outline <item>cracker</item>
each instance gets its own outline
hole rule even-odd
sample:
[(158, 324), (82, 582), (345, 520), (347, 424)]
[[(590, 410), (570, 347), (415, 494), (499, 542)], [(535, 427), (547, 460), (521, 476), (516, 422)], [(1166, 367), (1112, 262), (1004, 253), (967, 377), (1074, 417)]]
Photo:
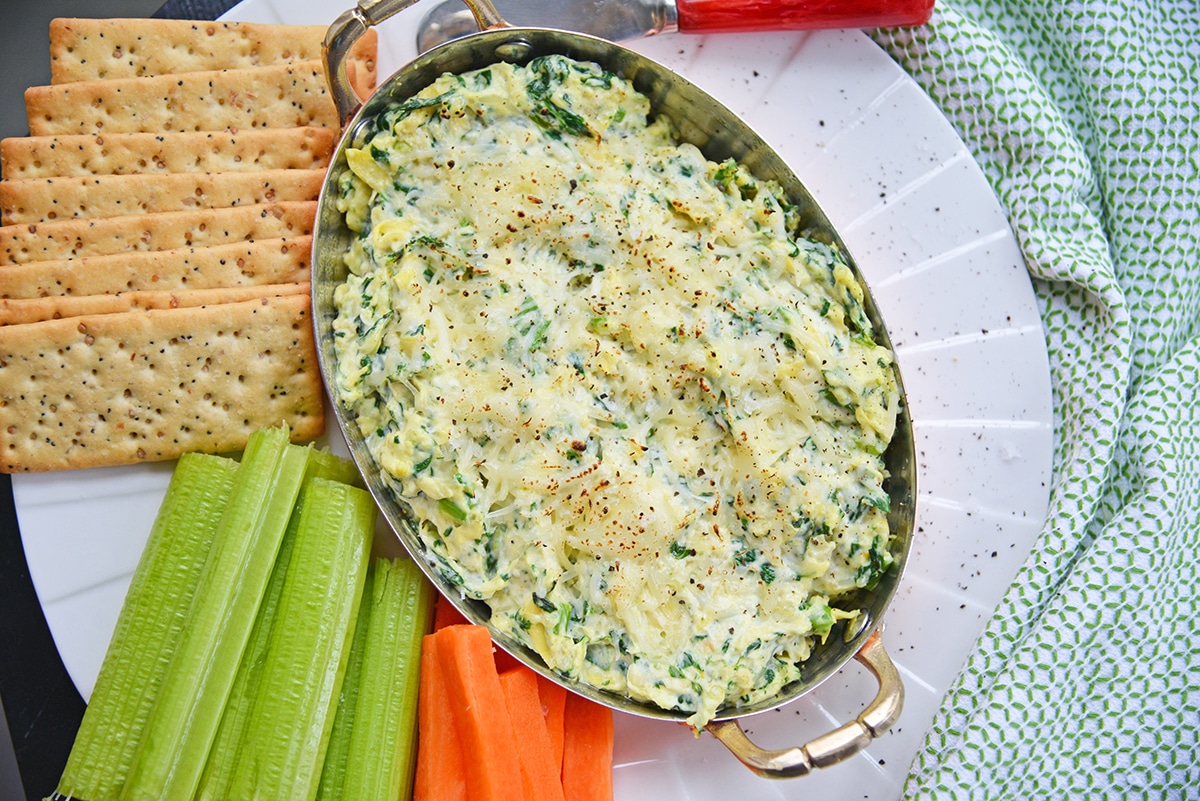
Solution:
[[(60, 19), (50, 22), (51, 83), (151, 76), (184, 72), (253, 67), (283, 62), (320, 59), (327, 27), (240, 22), (218, 22), (154, 19)], [(359, 88), (371, 91), (376, 79), (377, 31), (368, 28), (353, 47), (350, 55), (364, 84)]]
[(0, 267), (0, 299), (30, 299), (57, 296), (84, 296), (133, 291), (197, 289), (291, 283), (309, 280), (312, 236), (300, 236), (293, 238), (260, 239), (252, 242), (236, 242), (208, 247), (192, 247), (158, 251), (117, 254), (64, 260), (40, 261)]
[(324, 432), (323, 401), (307, 295), (292, 295), (208, 306), (95, 315), (0, 327), (0, 471), (13, 473), (127, 464), (171, 459), (191, 451), (218, 453), (241, 450), (255, 429), (287, 423), (296, 442), (309, 440)]
[(307, 201), (114, 217), (94, 220), (63, 220), (43, 223), (0, 226), (0, 266), (46, 260), (59, 260), (120, 253), (165, 250), (187, 247), (203, 247), (240, 241), (311, 235), (315, 217), (316, 201)]
[(336, 129), (340, 122), (328, 90), (321, 61), (308, 61), (254, 68), (185, 73), (150, 77), (78, 82), (29, 88), (24, 94), (31, 135), (130, 132), (155, 132), (297, 127), (312, 125)]
[(59, 136), (11, 137), (0, 140), (0, 165), (4, 178), (13, 180), (68, 176), (128, 174), (142, 174), (287, 169), (322, 169), (327, 167), (336, 143), (335, 134), (330, 128), (309, 127), (172, 133), (148, 133), (80, 134)]
[(205, 208), (218, 208), (291, 201), (316, 201), (325, 175), (324, 170), (273, 170), (250, 172), (131, 175), (27, 179), (0, 182), (0, 224), (34, 223), (70, 219), (92, 219)]
[(201, 289), (134, 291), (107, 294), (8, 300), (0, 300), (0, 325), (13, 325), (97, 314), (110, 314), (140, 310), (180, 308), (236, 302), (257, 298), (309, 293), (309, 283), (288, 284)]

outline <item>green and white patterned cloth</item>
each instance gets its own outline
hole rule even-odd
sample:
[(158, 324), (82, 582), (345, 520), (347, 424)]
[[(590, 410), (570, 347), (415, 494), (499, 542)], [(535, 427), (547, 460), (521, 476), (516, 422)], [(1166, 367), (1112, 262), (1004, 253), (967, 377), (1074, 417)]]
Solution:
[(907, 798), (1200, 798), (1200, 420), (1200, 4), (1195, 0), (941, 0), (929, 26), (871, 34), (925, 89), (971, 149), (1010, 216), (1041, 304), (1053, 377), (1056, 444), (1050, 515), (1036, 545), (947, 696), (908, 778)]

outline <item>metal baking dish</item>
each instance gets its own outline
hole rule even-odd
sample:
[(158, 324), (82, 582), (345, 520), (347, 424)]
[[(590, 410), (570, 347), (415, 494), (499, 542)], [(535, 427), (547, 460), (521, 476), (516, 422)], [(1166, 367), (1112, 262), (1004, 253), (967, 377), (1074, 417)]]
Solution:
[[(446, 72), (461, 73), (501, 61), (523, 63), (541, 55), (558, 54), (597, 64), (627, 79), (651, 100), (654, 114), (670, 117), (679, 138), (695, 145), (711, 160), (737, 159), (760, 179), (775, 180), (802, 211), (804, 235), (840, 249), (854, 265), (843, 242), (815, 201), (784, 161), (737, 116), (677, 73), (627, 48), (595, 37), (551, 29), (507, 26), (488, 0), (467, 0), (481, 31), (430, 50), (387, 78), (367, 100), (358, 98), (346, 76), (346, 54), (355, 40), (371, 27), (416, 2), (412, 0), (364, 0), (330, 27), (326, 42), (327, 71), (345, 131), (330, 166), (320, 198), (313, 249), (312, 282), (314, 316), (321, 372), (329, 384), (336, 360), (331, 329), (335, 313), (333, 290), (346, 277), (343, 255), (352, 236), (335, 204), (338, 176), (346, 169), (345, 150), (354, 142), (362, 123), (392, 104), (405, 101)], [(910, 551), (915, 515), (916, 475), (911, 419), (905, 402), (900, 412), (895, 435), (885, 457), (890, 477), (886, 485), (891, 501), (889, 516), (896, 565), (874, 588), (839, 597), (839, 605), (863, 610), (854, 621), (840, 623), (805, 663), (805, 676), (765, 702), (722, 709), (705, 728), (752, 770), (766, 777), (793, 777), (843, 760), (862, 749), (897, 720), (903, 704), (903, 684), (881, 641), (883, 619)], [(866, 666), (878, 681), (878, 693), (853, 720), (796, 748), (761, 750), (745, 736), (738, 719), (779, 707), (806, 694), (844, 667), (852, 658)], [(353, 456), (379, 506), (398, 538), (426, 573), (472, 622), (488, 627), (489, 609), (483, 602), (462, 601), (427, 564), (407, 507), (381, 481), (378, 468), (344, 409), (334, 401), (335, 416)], [(536, 653), (493, 629), (495, 643), (540, 674), (615, 710), (651, 718), (680, 721), (687, 715), (608, 693), (566, 678), (550, 670)], [(866, 283), (865, 306), (880, 345), (892, 347)]]

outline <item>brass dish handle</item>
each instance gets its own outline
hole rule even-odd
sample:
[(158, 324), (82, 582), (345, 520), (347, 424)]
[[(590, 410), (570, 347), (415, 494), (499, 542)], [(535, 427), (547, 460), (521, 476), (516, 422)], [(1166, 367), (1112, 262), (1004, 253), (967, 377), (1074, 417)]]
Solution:
[[(348, 76), (346, 63), (352, 46), (367, 30), (420, 1), (418, 0), (359, 0), (357, 6), (342, 13), (329, 27), (323, 45), (323, 55), (327, 79), (340, 121), (345, 126), (365, 99), (359, 96)], [(463, 0), (471, 11), (481, 31), (507, 26), (490, 0)]]
[(747, 736), (736, 719), (710, 723), (704, 728), (718, 739), (745, 765), (759, 775), (769, 778), (790, 778), (808, 774), (813, 768), (826, 767), (844, 760), (865, 748), (897, 720), (903, 704), (904, 690), (898, 671), (881, 643), (880, 632), (876, 630), (853, 657), (868, 668), (878, 682), (878, 693), (872, 702), (852, 721), (799, 747), (777, 750), (767, 750), (755, 745)]

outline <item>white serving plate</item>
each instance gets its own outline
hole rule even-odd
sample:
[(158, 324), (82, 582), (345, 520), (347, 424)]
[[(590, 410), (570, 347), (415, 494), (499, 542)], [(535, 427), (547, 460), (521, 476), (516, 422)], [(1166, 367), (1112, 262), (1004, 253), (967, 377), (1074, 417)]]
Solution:
[[(774, 782), (753, 776), (710, 736), (695, 737), (682, 726), (617, 714), (614, 782), (618, 801), (725, 800), (733, 793), (757, 799), (894, 799), (900, 797), (903, 779), (947, 688), (1032, 545), (1046, 517), (1052, 458), (1052, 411), (1047, 354), (1036, 298), (1005, 215), (971, 155), (927, 96), (883, 51), (857, 30), (824, 32), (655, 37), (630, 45), (684, 75), (743, 117), (787, 160), (841, 232), (875, 296), (897, 351), (914, 422), (919, 468), (917, 531), (905, 575), (887, 616), (884, 641), (905, 679), (906, 703), (898, 724), (856, 758), (802, 778)], [(122, 602), (173, 464), (13, 476), (13, 493), (30, 573), (66, 669), (85, 698), (89, 696)], [(743, 721), (752, 738), (766, 747), (796, 746), (854, 717), (876, 692), (873, 678), (853, 662), (841, 674), (781, 709)], [(327, 25), (343, 9), (327, 0), (245, 0), (224, 19)], [(431, 2), (408, 9), (379, 27), (381, 81), (416, 55), (415, 28)], [(330, 431), (331, 445), (344, 451), (339, 435)]]

